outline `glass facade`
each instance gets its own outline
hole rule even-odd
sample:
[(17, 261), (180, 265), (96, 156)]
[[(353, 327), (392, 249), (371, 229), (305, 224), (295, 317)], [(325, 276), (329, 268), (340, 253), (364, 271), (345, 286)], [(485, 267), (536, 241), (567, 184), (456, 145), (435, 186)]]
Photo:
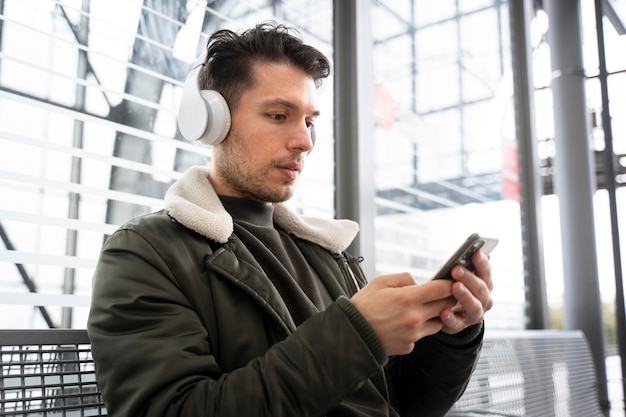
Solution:
[[(129, 218), (160, 209), (165, 191), (189, 166), (210, 163), (210, 148), (183, 141), (176, 127), (176, 113), (184, 79), (199, 50), (206, 45), (207, 34), (222, 28), (238, 30), (264, 20), (276, 20), (297, 28), (306, 40), (332, 56), (332, 9), (330, 1), (257, 2), (125, 0), (59, 1), (49, 0), (1, 0), (0, 105), (0, 213), (3, 249), (0, 253), (0, 326), (4, 328), (53, 327), (85, 327), (93, 271), (103, 240)], [(325, 169), (333, 160), (333, 140), (320, 140), (292, 204), (303, 213), (333, 217), (332, 169)], [(318, 125), (318, 137), (332, 137), (332, 84), (319, 94), (325, 113)]]
[[(622, 93), (625, 86), (626, 59), (623, 53), (626, 44), (626, 38), (608, 18), (604, 17), (603, 30), (607, 75), (609, 110), (611, 117), (612, 143), (615, 163), (616, 191), (607, 189), (604, 158), (605, 140), (601, 117), (603, 107), (599, 75), (599, 58), (595, 19), (594, 0), (582, 0), (581, 5), (582, 28), (582, 48), (588, 121), (590, 130), (589, 146), (593, 155), (593, 165), (596, 172), (597, 190), (594, 196), (594, 202), (598, 273), (601, 296), (604, 308), (607, 346), (615, 346), (615, 312), (616, 285), (614, 263), (620, 259), (623, 266), (626, 230), (623, 217), (626, 195), (624, 191), (626, 164), (625, 154), (626, 144), (626, 104)], [(559, 216), (559, 203), (552, 178), (555, 171), (556, 152), (553, 111), (554, 106), (552, 92), (550, 88), (551, 78), (550, 47), (546, 36), (549, 26), (548, 15), (539, 9), (531, 27), (531, 34), (535, 88), (535, 115), (537, 127), (538, 153), (545, 194), (541, 201), (542, 213), (544, 220), (544, 238), (546, 278), (548, 301), (553, 311), (560, 310), (563, 304), (564, 281), (563, 264), (566, 260), (561, 252), (561, 242)], [(609, 193), (613, 193), (617, 203), (618, 224), (611, 224), (609, 204)], [(615, 257), (610, 228), (616, 228), (620, 237), (621, 256)], [(561, 317), (553, 316), (553, 322), (560, 323)]]
[(490, 317), (491, 326), (502, 328), (524, 328), (525, 303), (520, 221), (519, 190), (515, 171), (516, 157), (512, 115), (512, 85), (507, 6), (501, 1), (465, 2), (437, 2), (437, 7), (426, 1), (376, 2), (372, 15), (374, 40), (374, 103), (376, 118), (376, 185), (377, 189), (376, 250), (378, 273), (388, 273), (406, 267), (420, 281), (425, 281), (465, 238), (474, 232), (499, 238), (500, 242), (492, 257), (495, 281), (494, 295), (498, 301)]

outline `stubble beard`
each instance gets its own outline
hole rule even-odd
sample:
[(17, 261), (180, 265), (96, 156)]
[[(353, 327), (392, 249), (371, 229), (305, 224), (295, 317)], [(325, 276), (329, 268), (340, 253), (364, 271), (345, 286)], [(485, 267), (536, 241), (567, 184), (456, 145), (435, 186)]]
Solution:
[(223, 143), (222, 154), (220, 158), (214, 161), (217, 173), (232, 190), (245, 198), (251, 199), (259, 202), (270, 203), (278, 203), (286, 201), (292, 197), (293, 193), (293, 186), (289, 187), (273, 187), (267, 183), (270, 172), (276, 165), (276, 161), (272, 160), (268, 162), (265, 166), (255, 168), (253, 171), (245, 169), (246, 163), (244, 154), (244, 150), (237, 148), (236, 144), (240, 142), (236, 133), (232, 132), (228, 141)]

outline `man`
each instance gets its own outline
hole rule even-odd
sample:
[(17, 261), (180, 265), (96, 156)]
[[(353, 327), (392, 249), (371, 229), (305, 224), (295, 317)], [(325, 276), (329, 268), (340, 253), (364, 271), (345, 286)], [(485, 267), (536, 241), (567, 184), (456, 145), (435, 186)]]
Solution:
[(279, 25), (261, 24), (241, 34), (223, 30), (211, 36), (199, 78), (203, 89), (218, 91), (225, 98), (231, 119), (225, 138), (214, 141), (211, 167), (193, 167), (167, 191), (165, 210), (129, 221), (106, 241), (96, 270), (88, 328), (99, 379), (110, 417), (221, 416), (443, 416), (464, 390), (481, 347), (484, 315), (492, 306), (490, 266), (486, 257), (478, 253), (473, 258), (476, 274), (458, 267), (453, 274), (454, 280), (437, 280), (418, 286), (408, 273), (384, 275), (367, 282), (357, 260), (344, 251), (359, 230), (353, 221), (299, 217), (282, 203), (290, 198), (313, 142), (311, 133), (318, 114), (315, 89), (330, 71), (328, 58)]

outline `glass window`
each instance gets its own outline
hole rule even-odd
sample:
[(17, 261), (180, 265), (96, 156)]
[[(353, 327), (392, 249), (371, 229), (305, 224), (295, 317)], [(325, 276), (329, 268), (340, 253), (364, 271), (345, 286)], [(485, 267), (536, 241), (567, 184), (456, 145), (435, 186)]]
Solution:
[[(607, 80), (611, 120), (612, 140), (615, 160), (616, 184), (615, 198), (617, 209), (618, 224), (611, 224), (609, 200), (603, 168), (604, 162), (605, 136), (602, 123), (602, 104), (595, 16), (595, 3), (591, 0), (580, 1), (582, 32), (582, 54), (585, 77), (585, 95), (590, 131), (590, 146), (594, 153), (597, 185), (593, 200), (595, 239), (600, 295), (603, 309), (607, 352), (611, 352), (616, 344), (616, 314), (615, 309), (616, 289), (612, 240), (612, 228), (617, 227), (620, 240), (622, 269), (626, 258), (624, 218), (624, 184), (626, 180), (626, 162), (625, 158), (626, 140), (626, 102), (622, 93), (626, 87), (624, 50), (626, 37), (618, 34), (608, 18), (604, 17), (604, 43), (608, 76)], [(555, 151), (553, 109), (553, 97), (549, 89), (551, 68), (549, 46), (546, 41), (548, 26), (546, 13), (539, 10), (533, 23), (531, 35), (536, 39), (533, 54), (535, 86), (535, 116), (537, 128), (545, 196), (541, 203), (543, 220), (547, 294), (553, 324), (561, 326), (564, 301), (564, 282), (566, 278), (563, 269), (564, 255), (561, 248), (560, 206), (552, 178), (554, 160), (559, 158)], [(619, 368), (608, 368), (610, 372)]]
[(376, 232), (376, 267), (378, 274), (407, 270), (420, 282), (427, 281), (462, 241), (474, 232), (499, 238), (500, 243), (492, 255), (496, 304), (489, 318), (492, 328), (525, 328), (524, 274), (522, 262), (519, 193), (511, 195), (504, 194), (505, 173), (517, 164), (512, 127), (512, 83), (508, 34), (508, 11), (501, 1), (465, 2), (431, 2), (414, 0), (415, 22), (403, 22), (402, 30), (389, 37), (390, 16), (404, 16), (405, 9), (386, 2), (375, 2), (372, 12), (373, 31), (374, 105), (376, 109), (384, 108), (394, 112), (395, 118), (378, 119), (375, 130)]
[[(276, 20), (297, 28), (304, 39), (332, 57), (332, 2), (284, 1), (257, 0), (253, 2), (159, 1), (94, 0), (87, 2), (64, 0), (3, 0), (1, 13), (0, 96), (0, 223), (3, 249), (0, 253), (0, 326), (6, 328), (59, 326), (85, 328), (93, 270), (104, 239), (120, 225), (136, 216), (160, 209), (165, 191), (189, 166), (210, 163), (211, 149), (182, 140), (176, 125), (176, 115), (184, 78), (210, 33), (223, 27), (238, 30), (264, 20)], [(290, 203), (303, 213), (333, 217), (333, 86), (330, 78), (319, 97), (323, 113), (317, 126), (318, 142), (301, 179), (304, 184)]]

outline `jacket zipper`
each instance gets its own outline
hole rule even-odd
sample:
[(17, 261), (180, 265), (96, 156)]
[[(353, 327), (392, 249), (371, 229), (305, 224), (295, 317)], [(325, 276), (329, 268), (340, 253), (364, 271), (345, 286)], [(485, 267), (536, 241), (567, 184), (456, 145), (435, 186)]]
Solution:
[[(347, 275), (351, 278), (352, 283), (354, 287), (353, 286), (354, 293), (358, 292), (361, 288), (355, 275), (347, 259), (344, 255), (340, 255), (345, 270), (347, 270), (347, 274), (346, 275), (344, 271), (344, 276)], [(350, 282), (346, 279), (346, 283)]]

